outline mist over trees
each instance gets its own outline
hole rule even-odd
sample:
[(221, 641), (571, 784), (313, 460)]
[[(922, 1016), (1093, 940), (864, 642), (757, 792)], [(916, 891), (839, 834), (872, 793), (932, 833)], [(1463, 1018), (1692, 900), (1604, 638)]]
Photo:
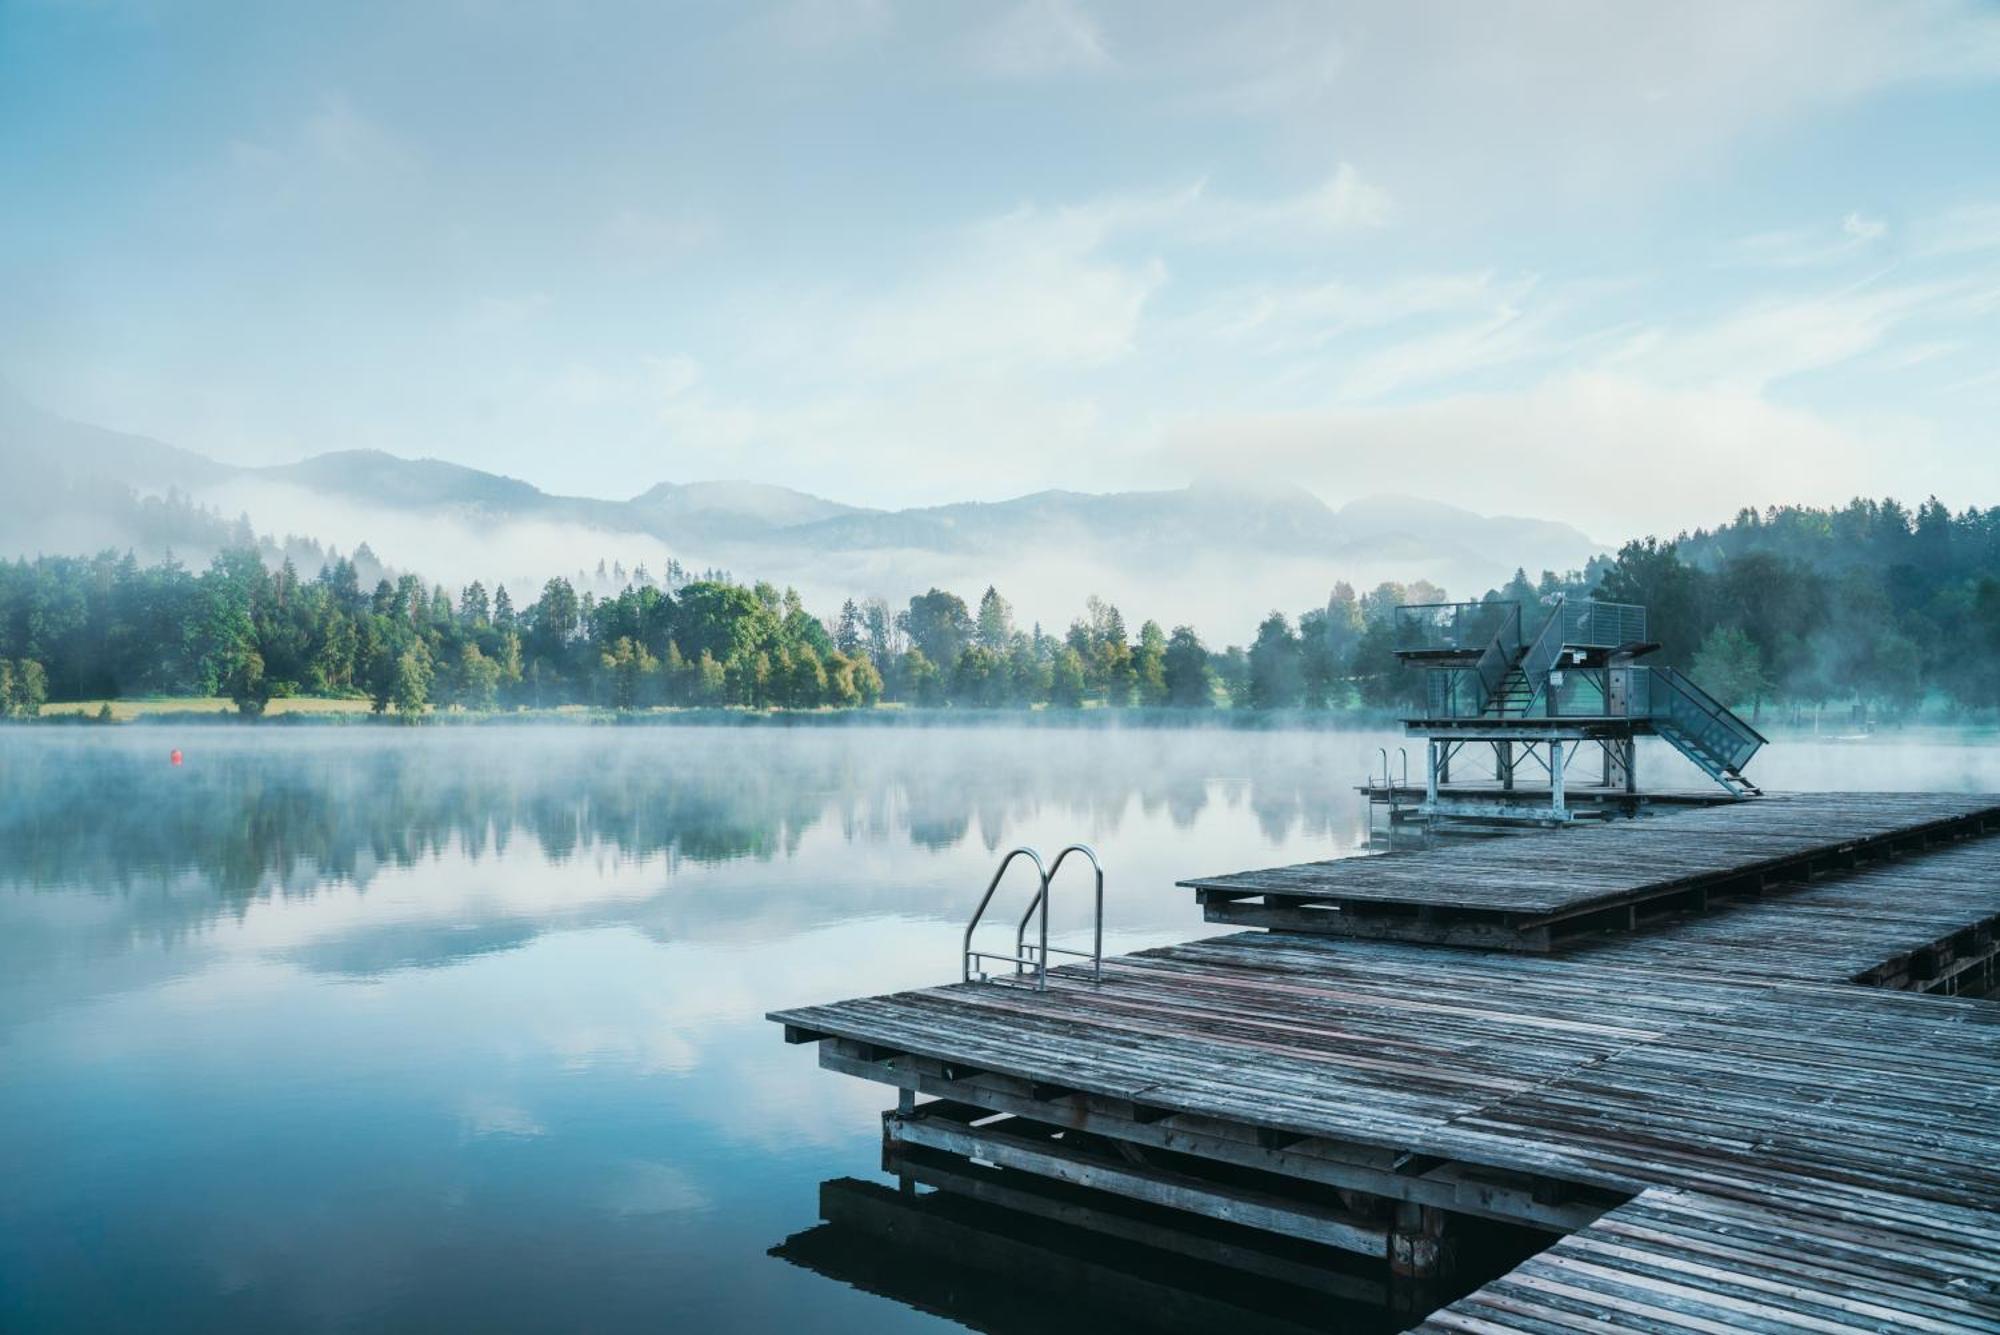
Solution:
[[(876, 598), (817, 616), (790, 590), (673, 570), (658, 581), (643, 569), (550, 580), (530, 595), (474, 581), (453, 593), (411, 574), (365, 579), (375, 562), (330, 555), (310, 578), (247, 541), (222, 552), (199, 574), (171, 560), (143, 567), (129, 554), (0, 563), (0, 714), (33, 715), (43, 703), (139, 696), (228, 697), (251, 716), (287, 695), (366, 700), (375, 711), (413, 717), (436, 707), (481, 711), (585, 705), (624, 711), (657, 707), (854, 708), (885, 701), (950, 708), (1400, 710), (1418, 684), (1394, 656), (1393, 608), (1447, 596), (1429, 583), (1385, 583), (1363, 594), (1339, 582), (1326, 603), (1293, 616), (1272, 610), (1247, 646), (1212, 650), (1191, 627), (1145, 619), (1134, 631), (1121, 609), (1093, 596), (1061, 634), (1017, 624), (1005, 595), (990, 586), (972, 603), (936, 587), (895, 608)], [(1647, 537), (1577, 572), (1516, 578), (1485, 597), (1520, 600), (1530, 616), (1557, 593), (1646, 604), (1663, 659), (1686, 667), (1732, 706), (1860, 704), (1895, 717), (1933, 699), (1960, 711), (2000, 705), (2000, 511), (1950, 513), (1934, 499), (1912, 512), (1893, 501), (1856, 501), (1839, 510), (1780, 507), (1666, 541)], [(600, 597), (607, 575), (622, 587)]]

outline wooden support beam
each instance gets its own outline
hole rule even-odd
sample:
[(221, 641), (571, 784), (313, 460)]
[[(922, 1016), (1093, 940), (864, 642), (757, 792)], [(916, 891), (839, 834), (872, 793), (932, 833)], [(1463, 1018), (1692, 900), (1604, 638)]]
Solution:
[[(1411, 1199), (1479, 1217), (1559, 1231), (1581, 1228), (1624, 1197), (1616, 1193), (1580, 1193), (1576, 1199), (1551, 1208), (1533, 1200), (1528, 1178), (1500, 1170), (1448, 1164), (1424, 1176), (1401, 1175), (1391, 1170), (1394, 1153), (1319, 1136), (1276, 1151), (1257, 1145), (1257, 1128), (1125, 1100), (1095, 1097), (1073, 1100), (1056, 1110), (1027, 1097), (1026, 1082), (989, 1074), (961, 1083), (944, 1079), (933, 1063), (927, 1071), (921, 1059), (893, 1067), (856, 1061), (827, 1044), (820, 1049), (821, 1068), (1007, 1114), (1071, 1127), (1098, 1135), (1390, 1199)], [(1134, 1106), (1147, 1112), (1145, 1121), (1131, 1116)]]
[[(1253, 1245), (1251, 1235), (1177, 1226), (1180, 1216), (1138, 1210), (1111, 1198), (1091, 1198), (1026, 1175), (977, 1164), (965, 1157), (907, 1145), (899, 1149), (896, 1168), (926, 1186), (1011, 1211), (1121, 1239), (1340, 1299), (1377, 1307), (1385, 1305), (1389, 1296), (1383, 1283), (1318, 1260), (1311, 1252), (1302, 1257)], [(1324, 1262), (1337, 1262), (1342, 1258), (1324, 1253)]]
[(1056, 1141), (1038, 1141), (990, 1127), (968, 1129), (921, 1119), (886, 1123), (885, 1130), (894, 1141), (923, 1146), (1121, 1196), (1369, 1256), (1388, 1256), (1388, 1229), (1380, 1223), (1350, 1217), (1343, 1212), (1228, 1183), (1212, 1181), (1175, 1170), (1106, 1161)]

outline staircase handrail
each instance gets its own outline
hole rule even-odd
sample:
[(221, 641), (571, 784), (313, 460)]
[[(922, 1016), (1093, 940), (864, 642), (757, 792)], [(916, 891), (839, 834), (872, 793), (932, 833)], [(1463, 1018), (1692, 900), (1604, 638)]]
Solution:
[(1768, 740), (1751, 725), (1704, 690), (1690, 678), (1673, 667), (1656, 666), (1649, 669), (1652, 679), (1666, 684), (1669, 689), (1664, 700), (1660, 693), (1648, 692), (1648, 712), (1652, 718), (1674, 720), (1674, 702), (1682, 702), (1698, 711), (1735, 740), (1737, 745), (1724, 759), (1728, 770), (1739, 771)]
[(1565, 597), (1557, 593), (1555, 606), (1520, 660), (1520, 667), (1530, 689), (1530, 694), (1521, 711), (1524, 716), (1531, 714), (1536, 706), (1545, 696), (1549, 674), (1564, 647), (1566, 636)]
[(1491, 707), (1502, 691), (1507, 677), (1521, 652), (1520, 605), (1512, 602), (1508, 607), (1493, 638), (1482, 653), (1475, 666), (1483, 691), (1480, 707), (1481, 713)]

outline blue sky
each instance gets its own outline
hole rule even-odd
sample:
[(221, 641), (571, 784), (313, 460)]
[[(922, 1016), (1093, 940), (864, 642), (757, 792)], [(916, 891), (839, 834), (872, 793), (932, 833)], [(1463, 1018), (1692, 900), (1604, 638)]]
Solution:
[(320, 6), (0, 0), (0, 375), (44, 407), (248, 463), (358, 446), (453, 459), (577, 494), (630, 496), (657, 481), (747, 476), (872, 505), (994, 497), (1040, 488), (1172, 487), (1202, 476), (1303, 483), (1333, 503), (1385, 489), (1569, 521), (1602, 537), (1724, 518), (1739, 505), (1888, 492), (1990, 506), (2000, 493), (2000, 5), (1940, 3), (1396, 6), (847, 0), (681, 6), (408, 0)]

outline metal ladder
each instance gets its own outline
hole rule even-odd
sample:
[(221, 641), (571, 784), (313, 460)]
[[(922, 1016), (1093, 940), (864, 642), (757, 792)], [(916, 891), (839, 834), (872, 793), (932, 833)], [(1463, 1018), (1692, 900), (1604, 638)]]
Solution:
[[(1382, 761), (1382, 782), (1378, 790), (1372, 764), (1367, 787), (1372, 798), (1378, 791), (1383, 795), (1380, 799), (1394, 805), (1398, 786), (1398, 782), (1391, 768), (1389, 750), (1385, 745), (1375, 748), (1375, 754)], [(1395, 751), (1401, 762), (1400, 786), (1406, 789), (1409, 785), (1409, 759), (1407, 747), (1397, 747)]]
[[(1024, 984), (1031, 971), (1035, 990), (1046, 991), (1050, 956), (1059, 955), (1091, 960), (1093, 981), (1102, 980), (1104, 873), (1096, 853), (1087, 844), (1073, 843), (1060, 850), (1051, 863), (1045, 864), (1037, 850), (1023, 845), (1009, 850), (1002, 858), (963, 934), (962, 981), (972, 982), (976, 973), (980, 981)], [(1051, 883), (1070, 854), (1079, 853), (1090, 862), (1094, 875), (1094, 915), (1092, 948), (1087, 952), (1048, 945), (1048, 913)], [(1014, 859), (1026, 856), (1040, 873), (1036, 891), (1018, 924), (1014, 955), (973, 949), (973, 936)], [(988, 961), (1014, 964), (1013, 978), (991, 977), (981, 965)], [(1037, 942), (1027, 942), (1028, 923), (1039, 918)]]

